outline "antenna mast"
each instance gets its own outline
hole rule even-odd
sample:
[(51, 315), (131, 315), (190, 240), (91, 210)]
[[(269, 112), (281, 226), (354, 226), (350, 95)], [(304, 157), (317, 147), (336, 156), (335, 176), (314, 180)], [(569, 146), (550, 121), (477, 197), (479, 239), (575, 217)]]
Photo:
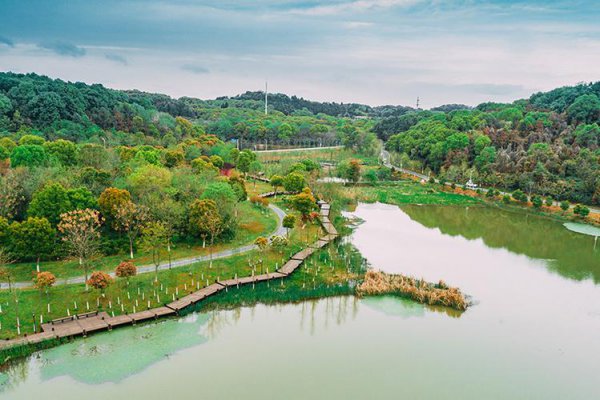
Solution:
[(419, 109), (419, 101), (420, 101), (419, 97), (417, 97), (416, 104), (416, 109)]
[(268, 115), (268, 83), (269, 82), (265, 81), (265, 115)]

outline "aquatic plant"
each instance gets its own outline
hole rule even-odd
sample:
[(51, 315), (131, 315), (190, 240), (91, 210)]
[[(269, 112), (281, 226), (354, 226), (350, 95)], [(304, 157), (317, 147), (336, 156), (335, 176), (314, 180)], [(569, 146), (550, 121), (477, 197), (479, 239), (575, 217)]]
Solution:
[(374, 295), (393, 294), (408, 298), (429, 305), (439, 305), (453, 308), (461, 311), (466, 310), (469, 305), (468, 301), (459, 289), (447, 286), (442, 280), (437, 284), (427, 282), (422, 279), (418, 280), (414, 278), (396, 274), (387, 274), (380, 271), (370, 270), (365, 275), (365, 279), (356, 289), (357, 296)]

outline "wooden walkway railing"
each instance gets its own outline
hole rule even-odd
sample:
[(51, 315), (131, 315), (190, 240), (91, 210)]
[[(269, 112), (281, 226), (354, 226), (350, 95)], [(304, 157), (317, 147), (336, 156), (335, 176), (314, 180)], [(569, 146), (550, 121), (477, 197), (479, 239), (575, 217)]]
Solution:
[[(0, 349), (38, 343), (52, 339), (79, 336), (85, 336), (89, 333), (112, 329), (119, 326), (136, 324), (138, 322), (156, 319), (166, 316), (176, 315), (180, 311), (229, 287), (236, 287), (249, 284), (284, 278), (293, 273), (313, 253), (333, 241), (338, 234), (335, 228), (329, 219), (330, 207), (327, 202), (319, 201), (320, 218), (325, 234), (312, 244), (295, 254), (275, 272), (225, 280), (218, 280), (212, 284), (163, 306), (130, 314), (111, 316), (104, 311), (81, 314), (57, 319), (42, 325), (42, 332), (18, 338), (0, 342)], [(271, 192), (262, 194), (263, 197), (270, 197), (276, 193)]]

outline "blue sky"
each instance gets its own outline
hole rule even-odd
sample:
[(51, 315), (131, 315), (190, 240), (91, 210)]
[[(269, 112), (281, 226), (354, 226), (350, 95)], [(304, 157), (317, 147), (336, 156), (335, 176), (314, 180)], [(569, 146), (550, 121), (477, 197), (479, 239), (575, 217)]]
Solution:
[(180, 96), (207, 98), (262, 89), (267, 78), (271, 90), (323, 101), (361, 102), (373, 105), (390, 104), (414, 105), (417, 95), (425, 108), (450, 103), (477, 104), (484, 101), (511, 101), (541, 90), (600, 79), (600, 6), (597, 1), (359, 0), (318, 1), (314, 0), (223, 0), (214, 2), (186, 0), (53, 0), (0, 0), (0, 71), (35, 72), (72, 81), (98, 82), (114, 88), (134, 88)]

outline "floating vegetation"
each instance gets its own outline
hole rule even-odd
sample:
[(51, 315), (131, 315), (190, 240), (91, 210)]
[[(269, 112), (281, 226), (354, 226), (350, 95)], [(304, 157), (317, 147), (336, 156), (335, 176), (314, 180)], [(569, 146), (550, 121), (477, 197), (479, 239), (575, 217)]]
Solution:
[(458, 288), (453, 288), (448, 286), (442, 281), (436, 284), (397, 274), (387, 274), (380, 271), (370, 270), (365, 275), (365, 279), (356, 289), (357, 296), (391, 294), (411, 299), (425, 304), (443, 306), (462, 311), (466, 310), (470, 303)]

